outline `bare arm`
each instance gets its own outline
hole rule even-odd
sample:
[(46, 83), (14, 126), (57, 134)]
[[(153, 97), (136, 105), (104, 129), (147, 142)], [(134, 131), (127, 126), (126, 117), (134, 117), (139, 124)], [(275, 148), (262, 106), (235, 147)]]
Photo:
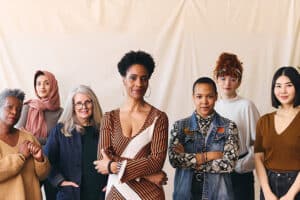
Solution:
[(263, 163), (264, 157), (264, 153), (262, 152), (258, 152), (260, 153), (255, 153), (254, 158), (255, 158), (255, 162), (256, 172), (262, 189), (265, 199), (272, 200), (278, 200), (278, 199), (273, 193), (271, 190), (270, 186), (268, 182), (268, 179), (265, 167)]

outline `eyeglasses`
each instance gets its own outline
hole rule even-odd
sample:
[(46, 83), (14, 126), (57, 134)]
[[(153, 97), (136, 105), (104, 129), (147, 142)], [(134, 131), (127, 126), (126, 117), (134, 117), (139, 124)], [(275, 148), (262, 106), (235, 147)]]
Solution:
[(93, 101), (91, 100), (86, 100), (86, 101), (82, 103), (83, 102), (78, 102), (74, 104), (75, 109), (82, 109), (83, 107), (88, 108), (89, 108), (93, 105)]

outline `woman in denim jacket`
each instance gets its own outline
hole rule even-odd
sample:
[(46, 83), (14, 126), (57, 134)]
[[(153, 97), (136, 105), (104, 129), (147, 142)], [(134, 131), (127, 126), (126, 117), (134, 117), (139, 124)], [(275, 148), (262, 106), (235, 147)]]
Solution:
[(231, 182), (229, 173), (234, 169), (235, 163), (238, 157), (239, 142), (238, 135), (238, 131), (235, 123), (227, 119), (222, 117), (214, 111), (214, 105), (217, 99), (217, 91), (216, 86), (213, 80), (206, 77), (202, 77), (195, 81), (193, 85), (193, 99), (196, 109), (190, 117), (180, 120), (175, 122), (171, 131), (171, 138), (169, 150), (169, 157), (171, 165), (176, 169), (173, 198), (175, 200), (181, 200), (185, 199), (190, 200), (198, 199), (219, 200), (233, 200), (233, 194)]

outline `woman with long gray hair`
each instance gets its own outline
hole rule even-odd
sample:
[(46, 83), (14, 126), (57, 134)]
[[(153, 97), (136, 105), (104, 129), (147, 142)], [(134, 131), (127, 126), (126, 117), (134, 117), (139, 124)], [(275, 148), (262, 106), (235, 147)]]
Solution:
[(64, 110), (56, 126), (51, 132), (45, 147), (45, 151), (52, 165), (52, 169), (48, 178), (52, 184), (58, 188), (58, 192), (56, 198), (58, 200), (67, 199), (78, 200), (82, 199), (87, 200), (95, 200), (104, 199), (105, 194), (102, 190), (106, 184), (106, 176), (97, 173), (93, 166), (93, 162), (97, 157), (97, 149), (99, 134), (100, 123), (102, 116), (102, 111), (97, 98), (95, 94), (90, 87), (83, 85), (79, 85), (70, 92), (66, 100)]

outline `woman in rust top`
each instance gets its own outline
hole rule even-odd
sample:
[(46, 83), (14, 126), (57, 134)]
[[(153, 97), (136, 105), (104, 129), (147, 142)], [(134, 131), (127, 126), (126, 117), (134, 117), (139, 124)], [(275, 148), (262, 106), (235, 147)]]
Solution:
[(137, 200), (142, 199), (165, 199), (162, 184), (166, 184), (166, 175), (161, 171), (166, 157), (168, 138), (168, 119), (166, 114), (154, 107), (144, 100), (144, 96), (148, 88), (149, 80), (153, 72), (155, 65), (152, 57), (147, 53), (140, 51), (129, 51), (121, 60), (118, 65), (119, 72), (122, 77), (124, 86), (127, 93), (125, 101), (119, 108), (106, 113), (102, 121), (98, 152), (99, 160), (94, 162), (99, 173), (110, 175), (106, 189), (106, 199), (133, 199)]
[(265, 115), (260, 118), (257, 125), (255, 148), (255, 161), (257, 174), (262, 188), (261, 199), (272, 200), (294, 200), (292, 199), (300, 200), (300, 132), (300, 79), (298, 71), (292, 67), (283, 67), (278, 69), (274, 75), (272, 83), (272, 106), (279, 109), (274, 112)]

